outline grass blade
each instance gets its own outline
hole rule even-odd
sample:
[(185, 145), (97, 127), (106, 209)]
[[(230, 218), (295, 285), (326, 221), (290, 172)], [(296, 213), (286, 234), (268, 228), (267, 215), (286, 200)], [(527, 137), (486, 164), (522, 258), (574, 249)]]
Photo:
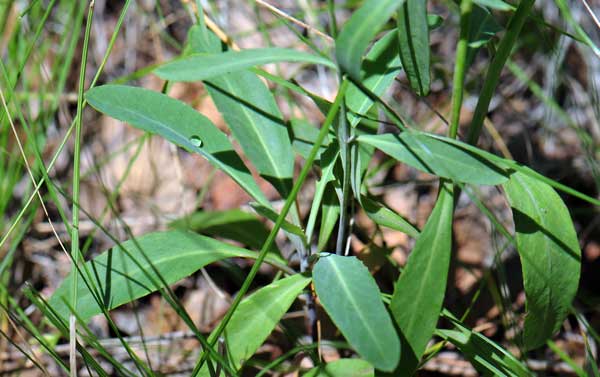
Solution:
[(332, 254), (327, 254), (320, 257), (313, 270), (313, 279), (316, 292), (324, 308), (338, 328), (349, 342), (364, 359), (371, 363), (378, 369), (385, 371), (393, 371), (397, 365), (400, 357), (400, 343), (390, 317), (381, 300), (379, 288), (366, 267), (356, 257), (345, 257)]

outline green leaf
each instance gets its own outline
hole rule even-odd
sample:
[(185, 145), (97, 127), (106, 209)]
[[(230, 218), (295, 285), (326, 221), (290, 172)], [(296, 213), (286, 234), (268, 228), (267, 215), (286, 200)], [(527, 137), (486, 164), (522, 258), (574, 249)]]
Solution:
[[(256, 258), (256, 253), (203, 236), (181, 231), (151, 233), (135, 239), (126, 241), (102, 253), (85, 264), (96, 280), (95, 284), (100, 290), (103, 305), (109, 310), (156, 291), (162, 287), (158, 274), (170, 285), (195, 272), (205, 265), (224, 259), (233, 257)], [(81, 277), (77, 281), (77, 313), (85, 320), (103, 312)], [(69, 317), (70, 311), (64, 301), (71, 302), (71, 291), (73, 272), (71, 272), (55, 292), (50, 300), (50, 304), (64, 320)], [(278, 263), (271, 256), (267, 256), (268, 263)]]
[(234, 150), (226, 135), (219, 130), (205, 117), (184, 103), (160, 93), (141, 88), (117, 85), (106, 85), (90, 89), (86, 95), (87, 102), (99, 111), (112, 117), (128, 123), (137, 128), (153, 133), (158, 134), (177, 145), (191, 152), (199, 153), (215, 166), (225, 172), (256, 200), (265, 203), (266, 199), (247, 168)]
[(258, 48), (256, 49), (247, 49), (239, 51), (229, 51), (221, 53), (211, 54), (193, 54), (173, 61), (165, 64), (157, 68), (154, 73), (165, 80), (190, 82), (211, 79), (226, 74), (237, 72), (252, 67), (271, 63), (284, 62), (299, 62), (323, 65), (336, 69), (336, 65), (330, 60), (326, 58), (291, 49), (281, 48)]
[(469, 33), (468, 37), (469, 45), (468, 59), (469, 65), (473, 59), (477, 50), (489, 42), (496, 34), (502, 30), (502, 28), (496, 21), (492, 14), (487, 9), (474, 5), (472, 9), (469, 21)]
[(515, 7), (501, 0), (473, 0), (475, 4), (486, 7), (490, 7), (490, 8), (502, 11), (514, 10), (516, 8)]
[(473, 331), (464, 326), (453, 316), (446, 312), (444, 316), (450, 320), (455, 326), (456, 330), (448, 330), (442, 329), (435, 331), (437, 335), (455, 345), (470, 361), (475, 368), (485, 376), (503, 376), (518, 377), (533, 376), (534, 374), (529, 371), (525, 365), (502, 347), (483, 335)]
[(370, 42), (381, 29), (404, 0), (367, 0), (352, 16), (344, 26), (336, 40), (336, 55), (337, 61), (343, 72), (347, 73), (355, 80), (361, 80), (360, 71), (362, 57)]
[(397, 366), (400, 355), (400, 343), (391, 319), (381, 300), (379, 288), (366, 267), (356, 257), (344, 257), (332, 254), (322, 254), (313, 269), (313, 279), (316, 292), (324, 308), (338, 328), (349, 342), (363, 358), (372, 364), (378, 369), (385, 371), (392, 371)]
[[(254, 354), (267, 338), (301, 292), (309, 283), (311, 279), (300, 274), (295, 274), (267, 285), (244, 299), (234, 313), (224, 331), (225, 347), (227, 356), (235, 369), (239, 370), (246, 361)], [(200, 376), (210, 376), (206, 365), (200, 372)]]
[(401, 375), (412, 375), (416, 369), (419, 361), (435, 329), (442, 306), (445, 293), (452, 245), (452, 222), (454, 202), (452, 185), (447, 182), (442, 182), (438, 199), (432, 213), (419, 237), (395, 286), (390, 305), (391, 312), (401, 332), (402, 346)]
[(545, 344), (546, 340), (559, 330), (567, 315), (578, 288), (580, 272), (580, 257), (581, 253), (576, 233), (568, 211), (558, 194), (549, 186), (520, 172), (512, 174), (509, 181), (503, 185), (513, 213), (517, 245), (522, 265), (527, 311), (524, 327), (524, 344), (528, 350)]
[[(177, 229), (182, 229), (189, 230), (211, 236), (221, 237), (239, 242), (253, 249), (257, 250), (261, 248), (268, 236), (269, 232), (263, 223), (254, 215), (239, 209), (232, 209), (224, 211), (199, 211), (174, 221), (170, 223), (170, 227)], [(273, 253), (279, 254), (277, 247), (274, 243), (269, 251)]]
[(428, 12), (427, 17), (427, 21), (428, 27), (430, 31), (439, 28), (443, 24), (444, 20), (444, 18), (439, 15), (435, 14), (429, 14)]
[(321, 225), (317, 245), (317, 250), (321, 251), (325, 249), (338, 220), (340, 212), (340, 204), (332, 183), (326, 185), (323, 197), (322, 206)]
[(430, 65), (431, 55), (429, 43), (429, 31), (427, 15), (427, 0), (406, 0), (400, 9), (399, 7), (397, 21), (398, 26), (399, 48), (401, 61), (412, 89), (420, 96), (426, 96), (430, 90)]
[[(320, 130), (311, 124), (311, 123), (304, 119), (293, 119), (290, 121), (292, 133), (292, 145), (295, 151), (301, 156), (306, 159), (307, 158)], [(330, 143), (329, 139), (327, 136), (319, 151), (315, 161), (319, 161), (321, 156), (320, 156)]]
[[(217, 108), (224, 118), (234, 137), (240, 144), (245, 153), (261, 175), (273, 184), (285, 199), (291, 189), (294, 164), (294, 156), (286, 124), (272, 94), (265, 85), (255, 74), (248, 71), (238, 71), (221, 75), (205, 82), (206, 87)], [(190, 31), (188, 46), (192, 53), (214, 53), (219, 42), (216, 36), (196, 27)]]
[(340, 359), (335, 361), (315, 367), (303, 375), (303, 377), (375, 377), (375, 372), (371, 364), (361, 359)]
[[(366, 56), (362, 64), (360, 75), (362, 84), (377, 96), (381, 96), (391, 85), (401, 69), (400, 59), (398, 55), (398, 50), (397, 35), (395, 31), (391, 31), (375, 43)], [(357, 126), (360, 121), (362, 116), (366, 115), (374, 102), (356, 86), (352, 83), (348, 89), (346, 96), (346, 105), (349, 110), (348, 115), (349, 124), (353, 127)]]
[(363, 195), (360, 199), (361, 206), (367, 215), (378, 224), (404, 233), (414, 238), (418, 237), (420, 232), (417, 228), (401, 216), (384, 205), (368, 197)]
[[(271, 207), (268, 207), (259, 203), (251, 202), (250, 205), (257, 213), (265, 217), (274, 222), (276, 222), (279, 214), (274, 211)], [(298, 236), (304, 239), (305, 237), (304, 231), (298, 226), (293, 224), (286, 220), (285, 219), (281, 227), (281, 228), (287, 232)]]
[(405, 131), (400, 134), (362, 135), (357, 138), (359, 142), (365, 143), (373, 146), (396, 159), (419, 170), (445, 178), (467, 183), (482, 185), (496, 185), (507, 181), (508, 172), (488, 159), (484, 159), (479, 155), (466, 148), (462, 148), (456, 143), (449, 143), (442, 139), (425, 134), (411, 131)]

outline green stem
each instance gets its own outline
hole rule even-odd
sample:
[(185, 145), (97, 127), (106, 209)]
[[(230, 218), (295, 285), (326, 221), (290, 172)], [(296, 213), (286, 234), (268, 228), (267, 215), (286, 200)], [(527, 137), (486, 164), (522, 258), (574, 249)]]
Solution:
[(535, 1), (536, 0), (522, 0), (509, 22), (506, 33), (500, 43), (496, 54), (492, 60), (483, 85), (471, 124), (467, 140), (471, 144), (475, 144), (477, 141), (481, 132), (484, 120), (487, 114), (488, 108), (498, 83), (503, 68), (512, 51), (514, 45), (526, 19)]
[(453, 82), (452, 103), (452, 110), (449, 130), (448, 134), (450, 138), (457, 138), (458, 130), (460, 123), (460, 115), (463, 99), (465, 74), (466, 74), (470, 17), (472, 9), (472, 0), (463, 0), (460, 5), (460, 36), (457, 44)]
[[(290, 194), (286, 200), (283, 208), (276, 221), (255, 262), (226, 314), (215, 331), (214, 331), (209, 340), (210, 346), (213, 347), (221, 335), (244, 296), (249, 289), (272, 244), (288, 213), (291, 208), (300, 189), (311, 169), (319, 149), (329, 130), (329, 128), (338, 112), (348, 86), (348, 80), (343, 80), (335, 100), (316, 139), (308, 157), (294, 185)], [(207, 356), (208, 350), (204, 349), (198, 363), (197, 363), (192, 375), (196, 376), (200, 370)]]
[[(77, 107), (77, 121), (75, 127), (75, 143), (74, 156), (73, 179), (73, 197), (71, 241), (72, 270), (74, 274), (72, 286), (72, 302), (76, 311), (77, 299), (77, 275), (76, 271), (82, 259), (80, 254), (79, 245), (79, 206), (78, 206), (80, 194), (80, 168), (81, 146), (81, 137), (83, 98), (89, 41), (94, 9), (94, 0), (91, 0), (88, 11), (82, 53), (78, 92)], [(76, 350), (76, 318), (72, 313), (69, 318), (70, 366), (70, 376), (77, 376)]]

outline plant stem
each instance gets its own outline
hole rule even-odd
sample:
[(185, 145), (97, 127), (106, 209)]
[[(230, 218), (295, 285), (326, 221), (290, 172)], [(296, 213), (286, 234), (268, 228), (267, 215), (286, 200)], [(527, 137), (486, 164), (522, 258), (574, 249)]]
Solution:
[[(229, 321), (246, 293), (249, 289), (276, 236), (293, 204), (298, 193), (309, 173), (318, 151), (329, 130), (329, 128), (338, 112), (348, 86), (348, 80), (343, 80), (335, 100), (322, 126), (306, 161), (277, 219), (254, 264), (227, 312), (217, 328), (213, 333), (209, 339), (209, 343), (212, 348), (223, 332)], [(194, 369), (192, 375), (196, 376), (200, 370), (207, 356), (208, 349), (203, 351), (199, 361)]]
[(458, 130), (460, 123), (460, 115), (463, 99), (464, 87), (464, 83), (466, 72), (466, 68), (468, 47), (469, 27), (472, 8), (472, 0), (462, 0), (460, 6), (460, 36), (457, 45), (455, 61), (455, 67), (453, 81), (452, 104), (452, 110), (449, 130), (448, 135), (451, 138), (457, 138)]
[(348, 226), (348, 207), (350, 199), (350, 183), (352, 166), (351, 162), (350, 139), (350, 131), (346, 116), (345, 105), (342, 103), (339, 119), (339, 123), (337, 132), (340, 145), (340, 151), (343, 168), (342, 197), (340, 203), (340, 216), (336, 247), (336, 255), (342, 255), (345, 249), (346, 239), (346, 233)]
[[(94, 0), (91, 0), (89, 6), (83, 45), (79, 81), (75, 133), (74, 165), (73, 170), (73, 200), (72, 217), (71, 240), (71, 249), (73, 278), (72, 287), (72, 303), (75, 311), (77, 304), (77, 268), (81, 262), (81, 257), (79, 247), (79, 211), (80, 181), (81, 134), (82, 123), (83, 97), (87, 60), (87, 55), (89, 44), (89, 37), (93, 20)], [(70, 314), (69, 318), (70, 370), (70, 376), (77, 376), (76, 350), (76, 318), (74, 314)]]

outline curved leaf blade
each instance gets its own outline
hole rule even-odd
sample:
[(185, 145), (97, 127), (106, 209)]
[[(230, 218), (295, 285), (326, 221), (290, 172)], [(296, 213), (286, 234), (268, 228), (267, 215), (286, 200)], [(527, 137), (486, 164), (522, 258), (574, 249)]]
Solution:
[[(374, 94), (380, 96), (389, 88), (402, 68), (398, 54), (398, 50), (397, 35), (395, 31), (390, 31), (373, 45), (362, 62), (361, 73), (361, 83)], [(349, 124), (353, 127), (357, 126), (360, 121), (362, 116), (366, 115), (373, 104), (373, 100), (366, 95), (355, 85), (351, 84), (347, 90), (346, 99), (346, 104), (349, 110), (348, 115)]]
[(193, 54), (167, 63), (157, 68), (154, 73), (164, 80), (189, 82), (200, 81), (211, 79), (226, 74), (237, 72), (251, 67), (280, 62), (293, 62), (308, 63), (326, 66), (330, 68), (337, 69), (336, 65), (329, 59), (304, 52), (285, 48), (257, 48), (255, 49), (246, 49), (239, 51), (227, 51), (222, 53), (212, 54)]
[[(243, 70), (227, 74), (205, 81), (206, 87), (217, 108), (224, 118), (234, 137), (240, 144), (245, 153), (261, 175), (273, 184), (280, 194), (285, 198), (291, 189), (294, 163), (294, 157), (291, 140), (288, 134), (288, 128), (272, 94), (261, 80), (252, 72)], [(188, 40), (187, 50), (192, 53), (219, 53), (220, 41), (214, 34), (197, 25), (190, 30)]]
[(364, 3), (362, 7), (356, 11), (344, 26), (336, 40), (336, 55), (337, 61), (343, 72), (347, 73), (355, 80), (360, 80), (360, 70), (362, 57), (370, 42), (381, 29), (404, 0), (369, 0)]
[[(162, 287), (156, 274), (163, 277), (168, 284), (172, 284), (193, 273), (202, 267), (219, 260), (233, 257), (256, 258), (256, 253), (203, 236), (183, 231), (168, 231), (147, 234), (134, 240), (129, 240), (102, 253), (86, 263), (86, 267), (96, 278), (96, 286), (100, 289), (104, 306), (109, 310), (156, 291)], [(84, 321), (103, 311), (83, 280), (79, 277), (77, 288), (77, 306), (78, 314)], [(64, 320), (69, 317), (70, 311), (64, 301), (71, 302), (71, 288), (73, 276), (71, 271), (50, 299), (50, 304)], [(273, 263), (273, 257), (267, 255), (267, 261)]]
[(449, 313), (445, 311), (444, 316), (454, 324), (456, 330), (445, 330), (447, 329), (436, 330), (437, 335), (455, 345), (470, 361), (475, 368), (484, 375), (491, 376), (529, 377), (535, 375), (529, 371), (525, 365), (502, 347), (483, 335), (468, 328), (463, 325), (453, 316)]
[(114, 118), (128, 123), (135, 127), (161, 136), (173, 143), (191, 152), (199, 153), (216, 167), (222, 170), (232, 178), (249, 194), (258, 201), (265, 203), (266, 199), (247, 168), (234, 150), (226, 135), (219, 130), (210, 120), (186, 104), (161, 93), (156, 92), (141, 88), (121, 85), (104, 85), (89, 90), (86, 95), (86, 99), (90, 105), (99, 111)]
[(503, 186), (512, 209), (515, 226), (517, 247), (522, 264), (527, 314), (525, 318), (523, 339), (526, 349), (532, 349), (543, 345), (547, 339), (559, 330), (568, 313), (578, 288), (580, 272), (580, 259), (581, 253), (576, 233), (568, 210), (558, 194), (549, 185), (516, 171)]
[(480, 185), (494, 185), (501, 184), (507, 181), (508, 172), (497, 164), (466, 148), (462, 148), (457, 144), (449, 143), (436, 137), (431, 137), (426, 134), (409, 131), (405, 131), (400, 134), (362, 135), (358, 137), (358, 141), (374, 146), (390, 156), (419, 170), (442, 177), (462, 182)]
[[(309, 283), (311, 279), (300, 274), (296, 274), (276, 281), (258, 290), (242, 300), (239, 306), (232, 316), (223, 333), (227, 355), (235, 370), (239, 370), (245, 362), (254, 354), (267, 338), (298, 296)], [(209, 371), (206, 365), (200, 372), (200, 376), (210, 376)]]
[(411, 87), (419, 96), (426, 96), (430, 90), (430, 63), (431, 55), (429, 43), (429, 31), (427, 15), (427, 0), (406, 0), (403, 5), (399, 8), (397, 19), (400, 57)]
[(340, 359), (335, 361), (315, 367), (303, 375), (303, 377), (375, 377), (375, 372), (373, 366), (366, 361), (359, 359)]
[(400, 343), (391, 319), (381, 300), (379, 288), (366, 267), (356, 257), (344, 257), (332, 254), (323, 254), (313, 268), (313, 279), (316, 291), (321, 303), (331, 318), (349, 342), (363, 358), (372, 364), (378, 369), (385, 371), (392, 371), (397, 366), (400, 356)]
[(360, 204), (367, 215), (378, 224), (404, 233), (414, 238), (419, 236), (419, 230), (407, 220), (388, 207), (364, 195), (360, 199)]
[(400, 375), (412, 375), (417, 366), (435, 329), (442, 306), (445, 293), (452, 243), (452, 220), (454, 201), (452, 185), (446, 182), (441, 184), (440, 193), (436, 204), (408, 259), (399, 279), (396, 284), (390, 305), (390, 309), (395, 320), (400, 329), (403, 349)]

